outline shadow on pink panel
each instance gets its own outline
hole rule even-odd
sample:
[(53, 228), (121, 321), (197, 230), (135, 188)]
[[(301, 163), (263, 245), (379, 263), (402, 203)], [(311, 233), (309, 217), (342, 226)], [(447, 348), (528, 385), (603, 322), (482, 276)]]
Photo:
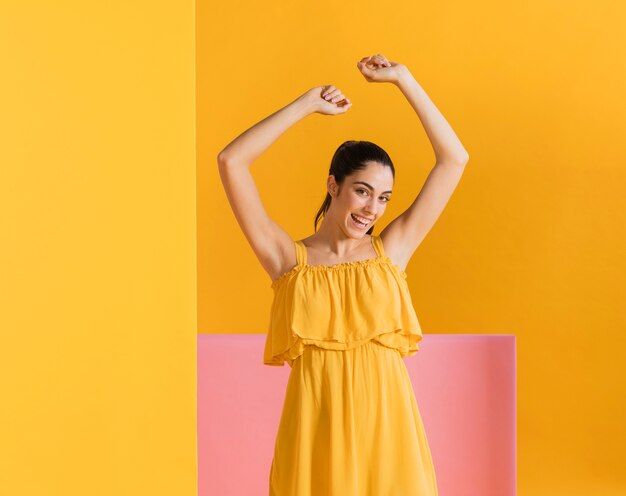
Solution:
[[(516, 371), (515, 335), (493, 335), (425, 334), (416, 355), (404, 358), (413, 385), (434, 461), (440, 496), (512, 496), (516, 494)], [(199, 496), (267, 495), (269, 491), (269, 474), (275, 441), (290, 371), (290, 366), (268, 366), (263, 364), (264, 334), (198, 334), (198, 452)]]

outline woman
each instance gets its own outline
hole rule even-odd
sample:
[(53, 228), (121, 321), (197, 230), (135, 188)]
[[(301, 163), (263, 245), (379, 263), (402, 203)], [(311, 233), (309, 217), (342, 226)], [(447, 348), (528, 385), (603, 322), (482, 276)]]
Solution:
[(368, 82), (388, 82), (397, 86), (417, 113), (435, 150), (436, 162), (419, 194), (407, 210), (391, 221), (379, 235), (373, 235), (374, 225), (380, 220), (391, 197), (396, 169), (384, 149), (367, 141), (347, 141), (334, 153), (327, 181), (327, 196), (314, 221), (315, 233), (295, 242), (265, 211), (249, 169), (252, 162), (292, 125), (313, 112), (334, 116), (348, 111), (352, 104), (336, 86), (315, 87), (241, 134), (218, 155), (219, 171), (234, 214), (254, 252), (272, 280), (274, 298), (264, 355), (266, 365), (283, 365), (286, 361), (291, 368), (269, 476), (270, 496), (358, 496), (373, 495), (432, 496), (437, 494), (435, 473), (427, 439), (403, 357), (416, 354), (422, 335), (407, 286), (405, 269), (411, 257), (441, 213), (460, 180), (469, 157), (458, 138), (406, 66), (379, 54), (361, 59), (356, 65)]

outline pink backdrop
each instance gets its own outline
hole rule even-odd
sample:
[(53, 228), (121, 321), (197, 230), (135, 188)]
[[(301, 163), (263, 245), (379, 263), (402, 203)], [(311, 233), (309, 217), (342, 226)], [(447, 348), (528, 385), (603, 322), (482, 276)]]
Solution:
[[(403, 359), (409, 372), (432, 452), (440, 496), (511, 496), (516, 494), (516, 366), (515, 335), (425, 334), (417, 354)], [(268, 495), (269, 473), (290, 367), (265, 366), (262, 362), (265, 334), (198, 334), (198, 449), (199, 495), (242, 496)]]

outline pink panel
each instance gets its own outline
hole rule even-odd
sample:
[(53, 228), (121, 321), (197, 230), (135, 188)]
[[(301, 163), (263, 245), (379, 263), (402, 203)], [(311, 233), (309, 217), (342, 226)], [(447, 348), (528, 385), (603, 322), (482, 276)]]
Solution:
[[(412, 381), (434, 460), (440, 496), (512, 496), (516, 494), (516, 374), (515, 335), (425, 334), (417, 354), (404, 359)], [(199, 334), (198, 339), (198, 452), (199, 496), (268, 495), (270, 465), (290, 368), (262, 365), (265, 334)]]

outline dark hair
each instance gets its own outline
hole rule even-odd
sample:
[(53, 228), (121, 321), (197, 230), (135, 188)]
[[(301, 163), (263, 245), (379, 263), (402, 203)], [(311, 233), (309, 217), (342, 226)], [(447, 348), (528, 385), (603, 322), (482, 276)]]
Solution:
[[(349, 140), (341, 144), (335, 152), (332, 158), (329, 171), (329, 175), (333, 175), (337, 184), (341, 187), (344, 181), (345, 177), (350, 175), (357, 171), (365, 169), (367, 165), (366, 162), (372, 161), (380, 163), (386, 166), (390, 167), (393, 177), (395, 178), (395, 169), (389, 156), (380, 146), (368, 141), (361, 141)], [(316, 215), (314, 222), (314, 231), (317, 231), (317, 226), (320, 220), (326, 213), (331, 203), (332, 198), (328, 192), (324, 200)], [(366, 232), (371, 235), (374, 225)]]

